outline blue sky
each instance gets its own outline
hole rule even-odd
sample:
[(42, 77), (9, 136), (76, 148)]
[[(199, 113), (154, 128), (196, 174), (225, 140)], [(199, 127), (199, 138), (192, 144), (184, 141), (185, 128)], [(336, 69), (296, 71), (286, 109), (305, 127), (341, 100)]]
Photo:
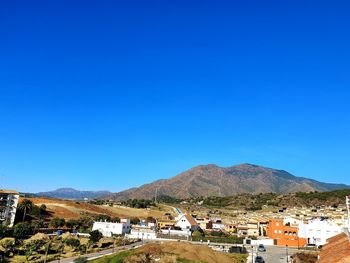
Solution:
[(348, 165), (350, 161), (350, 108), (350, 35), (349, 1), (247, 1), (102, 1), (1, 1), (0, 9), (0, 187), (32, 192), (69, 186), (80, 189), (105, 189), (117, 191), (161, 178), (168, 178), (196, 165), (212, 163), (225, 166), (248, 162), (285, 170), (297, 175), (324, 181), (350, 184)]

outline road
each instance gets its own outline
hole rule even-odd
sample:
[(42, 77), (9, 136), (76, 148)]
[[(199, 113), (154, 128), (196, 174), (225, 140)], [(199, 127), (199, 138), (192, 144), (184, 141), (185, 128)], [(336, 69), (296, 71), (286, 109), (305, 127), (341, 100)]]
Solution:
[(248, 248), (249, 256), (247, 260), (247, 263), (254, 263), (254, 260), (257, 255), (262, 256), (265, 261), (265, 263), (285, 263), (287, 262), (291, 263), (291, 261), (290, 256), (299, 251), (298, 250), (297, 248), (288, 248), (288, 262), (287, 260), (287, 252), (285, 247), (269, 246), (265, 246), (266, 250), (266, 252), (257, 252), (257, 246), (253, 246), (253, 261), (252, 258), (252, 252), (251, 248)]
[[(86, 254), (81, 256), (84, 257), (85, 257), (91, 260), (97, 258), (104, 256), (106, 256), (114, 253), (120, 251), (124, 250), (128, 250), (142, 245), (144, 243), (141, 241), (132, 244), (120, 247), (118, 247), (97, 252)], [(73, 261), (79, 257), (72, 257), (70, 258), (63, 258), (59, 260), (52, 261), (50, 262), (59, 263), (70, 263), (75, 262)]]

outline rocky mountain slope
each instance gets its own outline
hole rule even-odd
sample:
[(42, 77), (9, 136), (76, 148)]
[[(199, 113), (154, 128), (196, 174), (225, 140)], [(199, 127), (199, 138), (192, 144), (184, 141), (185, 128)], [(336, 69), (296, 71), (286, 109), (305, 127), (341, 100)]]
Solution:
[(169, 179), (164, 179), (143, 185), (137, 188), (132, 188), (109, 196), (116, 200), (124, 200), (134, 198), (141, 199), (139, 198), (149, 199), (154, 198), (157, 190), (157, 195), (165, 195), (178, 198), (185, 198), (203, 196), (229, 196), (241, 193), (266, 193), (270, 192), (279, 193), (302, 192), (315, 191), (326, 191), (346, 188), (350, 188), (350, 186), (339, 184), (323, 183), (315, 180), (294, 176), (288, 172), (250, 164), (243, 164), (225, 168), (210, 164), (198, 166)]

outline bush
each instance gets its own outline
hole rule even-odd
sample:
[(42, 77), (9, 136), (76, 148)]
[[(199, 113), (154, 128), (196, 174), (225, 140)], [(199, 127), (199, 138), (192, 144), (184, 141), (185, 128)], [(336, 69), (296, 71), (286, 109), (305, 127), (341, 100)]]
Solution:
[(106, 221), (110, 222), (111, 221), (111, 217), (108, 215), (102, 214), (100, 214), (96, 216), (95, 219), (97, 221)]
[(31, 225), (30, 224), (26, 222), (22, 222), (15, 225), (13, 229), (13, 236), (18, 239), (23, 239), (32, 234), (32, 230), (33, 230)]
[(63, 227), (65, 224), (65, 219), (63, 218), (55, 217), (51, 220), (50, 225), (51, 227), (56, 228)]
[(2, 247), (5, 254), (6, 255), (8, 255), (10, 251), (11, 252), (14, 248), (15, 244), (15, 239), (13, 238), (4, 238), (0, 240), (0, 246)]
[(103, 236), (101, 232), (97, 230), (93, 230), (95, 231), (90, 232), (90, 241), (92, 241), (94, 243), (98, 242)]
[(73, 248), (75, 248), (79, 247), (80, 243), (80, 240), (76, 238), (68, 238), (64, 240), (65, 244)]
[(203, 235), (203, 233), (197, 230), (192, 233), (192, 237), (202, 237)]
[(140, 219), (136, 217), (132, 218), (131, 217), (130, 222), (131, 224), (135, 224), (135, 225), (140, 223)]

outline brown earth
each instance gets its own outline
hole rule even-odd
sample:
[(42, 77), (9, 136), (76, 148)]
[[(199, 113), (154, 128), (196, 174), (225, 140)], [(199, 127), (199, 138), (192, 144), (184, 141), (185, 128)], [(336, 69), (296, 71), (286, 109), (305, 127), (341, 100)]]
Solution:
[(146, 218), (150, 216), (157, 218), (161, 217), (167, 212), (173, 212), (169, 207), (163, 206), (158, 207), (160, 208), (148, 209), (139, 209), (120, 206), (115, 207), (95, 205), (84, 202), (80, 202), (74, 201), (57, 199), (49, 198), (28, 198), (36, 205), (40, 206), (40, 205), (44, 204), (49, 212), (51, 212), (53, 217), (56, 216), (61, 217), (67, 219), (77, 219), (83, 215), (90, 214), (96, 215), (97, 214), (103, 214), (108, 215), (112, 217), (129, 218), (133, 217)]
[(196, 245), (184, 242), (165, 242), (163, 243), (155, 243), (147, 244), (137, 249), (135, 254), (147, 254), (151, 255), (156, 258), (158, 256), (165, 257), (163, 256), (175, 255), (181, 258), (197, 262), (220, 263), (230, 263), (241, 262), (235, 260), (232, 255), (219, 252), (213, 250), (207, 246), (203, 245)]

